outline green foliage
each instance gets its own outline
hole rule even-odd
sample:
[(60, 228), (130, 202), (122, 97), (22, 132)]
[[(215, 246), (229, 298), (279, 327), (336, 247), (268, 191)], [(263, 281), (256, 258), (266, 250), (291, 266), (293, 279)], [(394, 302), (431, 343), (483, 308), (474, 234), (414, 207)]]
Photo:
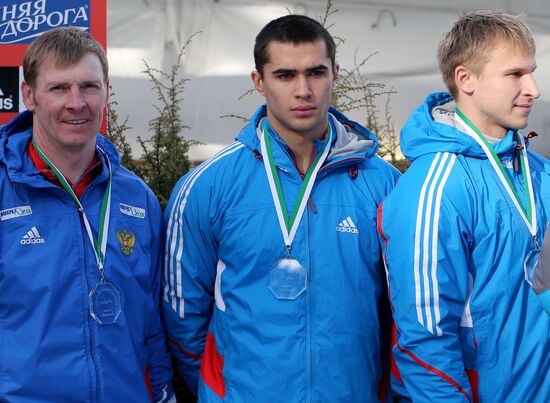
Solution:
[[(368, 79), (363, 70), (368, 61), (376, 53), (372, 54), (358, 61), (356, 51), (354, 59), (354, 66), (350, 69), (341, 68), (339, 76), (332, 93), (332, 105), (343, 112), (347, 112), (356, 110), (361, 111), (365, 119), (363, 124), (377, 135), (379, 142), (378, 155), (391, 163), (402, 172), (407, 168), (409, 164), (400, 153), (398, 136), (395, 130), (390, 105), (391, 95), (396, 93), (392, 88), (388, 88), (385, 84), (374, 82)], [(338, 12), (333, 6), (332, 0), (327, 0), (324, 15), (319, 18), (319, 22), (329, 30), (333, 25), (328, 23), (330, 16)], [(377, 104), (379, 97), (386, 97), (383, 115), (378, 108)], [(338, 47), (346, 41), (342, 38), (334, 37)]]
[(152, 83), (152, 90), (156, 94), (159, 104), (154, 106), (158, 115), (149, 122), (149, 128), (152, 133), (152, 138), (144, 140), (140, 135), (137, 140), (142, 149), (142, 154), (140, 162), (137, 168), (137, 172), (145, 181), (156, 195), (163, 210), (178, 179), (190, 169), (191, 165), (188, 154), (190, 145), (198, 143), (192, 140), (186, 140), (181, 133), (189, 127), (182, 122), (181, 111), (182, 94), (189, 79), (180, 78), (180, 72), (182, 65), (182, 58), (194, 35), (192, 35), (179, 52), (177, 60), (168, 73), (151, 67), (145, 62), (146, 68), (144, 72)]
[(182, 132), (189, 127), (183, 123), (181, 116), (182, 95), (188, 80), (180, 77), (183, 56), (194, 35), (192, 35), (184, 45), (178, 54), (177, 60), (171, 67), (168, 73), (151, 67), (144, 61), (146, 67), (144, 71), (152, 84), (152, 89), (156, 96), (159, 105), (153, 105), (158, 115), (149, 121), (149, 129), (153, 134), (148, 140), (138, 136), (137, 141), (141, 147), (142, 153), (139, 160), (133, 160), (131, 148), (125, 137), (125, 132), (130, 129), (127, 116), (121, 124), (116, 108), (118, 104), (113, 98), (114, 94), (111, 89), (111, 99), (107, 107), (107, 131), (109, 139), (114, 143), (122, 159), (122, 164), (142, 178), (154, 192), (157, 197), (162, 208), (166, 207), (169, 197), (176, 183), (182, 175), (189, 171), (191, 165), (188, 154), (190, 146), (199, 142), (184, 139)]
[(114, 144), (121, 157), (121, 164), (130, 170), (135, 171), (135, 164), (133, 160), (131, 148), (125, 137), (125, 132), (131, 128), (128, 124), (128, 117), (126, 117), (122, 123), (119, 123), (119, 117), (116, 108), (118, 104), (114, 99), (115, 94), (110, 86), (110, 91), (109, 102), (107, 106), (107, 120), (106, 124), (107, 136)]

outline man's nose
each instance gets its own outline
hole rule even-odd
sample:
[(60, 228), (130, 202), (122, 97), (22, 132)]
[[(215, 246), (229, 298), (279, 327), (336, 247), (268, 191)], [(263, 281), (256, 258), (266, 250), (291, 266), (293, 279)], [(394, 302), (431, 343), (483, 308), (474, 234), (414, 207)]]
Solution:
[(85, 105), (85, 99), (82, 92), (81, 87), (74, 85), (70, 87), (68, 94), (67, 105), (66, 103), (67, 108), (74, 110), (81, 110)]
[(299, 74), (296, 78), (296, 87), (295, 92), (297, 97), (304, 98), (309, 98), (312, 94), (311, 85), (308, 79), (308, 77), (302, 74)]
[(524, 77), (525, 78), (524, 87), (524, 94), (536, 99), (540, 97), (540, 90), (539, 92), (538, 86), (534, 77), (533, 74), (529, 74)]

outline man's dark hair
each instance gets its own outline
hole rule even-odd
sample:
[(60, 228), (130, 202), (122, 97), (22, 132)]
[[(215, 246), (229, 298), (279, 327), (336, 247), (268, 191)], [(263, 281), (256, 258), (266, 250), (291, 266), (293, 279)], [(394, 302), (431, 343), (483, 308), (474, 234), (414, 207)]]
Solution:
[(265, 64), (269, 62), (269, 57), (267, 49), (269, 44), (274, 41), (277, 42), (297, 44), (315, 42), (322, 39), (325, 42), (327, 54), (331, 61), (333, 70), (335, 66), (335, 60), (336, 46), (334, 40), (327, 30), (317, 21), (309, 17), (302, 15), (287, 15), (271, 21), (265, 26), (256, 37), (254, 49), (254, 57), (256, 70), (263, 76), (263, 69)]

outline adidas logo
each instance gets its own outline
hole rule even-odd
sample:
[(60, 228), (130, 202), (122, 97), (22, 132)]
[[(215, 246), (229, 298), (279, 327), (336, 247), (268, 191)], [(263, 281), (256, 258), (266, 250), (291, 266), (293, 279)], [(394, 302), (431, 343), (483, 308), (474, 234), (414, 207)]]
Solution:
[(23, 245), (40, 244), (45, 243), (45, 238), (41, 237), (36, 227), (34, 225), (22, 238), (19, 242)]
[(342, 232), (358, 234), (359, 232), (358, 228), (356, 227), (351, 218), (349, 216), (343, 220), (336, 226), (336, 230), (340, 232)]

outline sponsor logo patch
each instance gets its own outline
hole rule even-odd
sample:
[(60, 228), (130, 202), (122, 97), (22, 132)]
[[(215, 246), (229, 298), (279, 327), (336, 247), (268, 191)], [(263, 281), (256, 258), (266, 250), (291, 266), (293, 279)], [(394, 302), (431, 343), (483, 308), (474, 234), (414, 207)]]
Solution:
[(119, 206), (121, 212), (126, 215), (139, 218), (144, 219), (146, 214), (146, 210), (145, 209), (120, 203)]
[(30, 206), (29, 205), (25, 205), (25, 206), (14, 207), (0, 211), (0, 221), (4, 221), (15, 218), (30, 215), (32, 214), (32, 210)]
[(135, 245), (136, 239), (134, 234), (126, 230), (121, 230), (117, 231), (117, 237), (121, 246), (121, 249), (124, 254), (127, 255), (131, 254), (133, 251), (132, 247)]

